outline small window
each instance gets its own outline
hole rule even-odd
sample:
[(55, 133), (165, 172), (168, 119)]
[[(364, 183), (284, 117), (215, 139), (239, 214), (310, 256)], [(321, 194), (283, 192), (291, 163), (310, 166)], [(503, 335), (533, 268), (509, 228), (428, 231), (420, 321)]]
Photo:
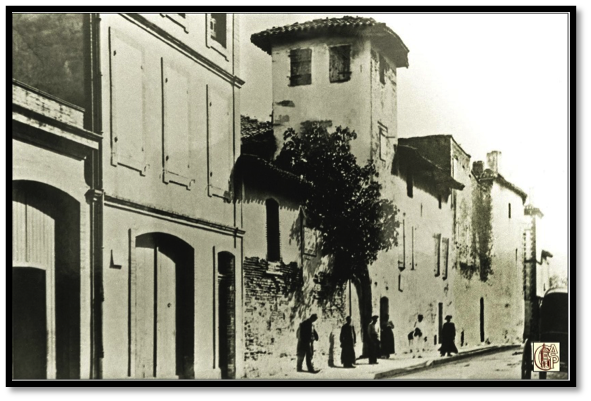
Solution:
[(279, 205), (274, 199), (267, 199), (265, 203), (266, 205), (266, 223), (267, 245), (267, 258), (269, 262), (276, 262), (280, 260), (280, 239), (279, 216)]
[[(413, 196), (413, 176), (411, 172), (409, 171), (407, 171), (406, 181), (407, 189), (407, 193), (408, 197), (412, 198)], [(423, 209), (422, 208), (422, 203), (421, 206), (421, 218)]]
[(351, 45), (338, 46), (330, 47), (329, 68), (329, 72), (330, 82), (342, 82), (349, 81), (351, 74), (350, 65)]
[(511, 219), (511, 203), (509, 203), (508, 206), (508, 218)]
[(448, 272), (449, 249), (449, 238), (443, 238), (442, 243), (443, 241), (443, 248), (442, 252), (443, 260), (443, 273), (442, 278), (445, 279), (447, 278)]
[(403, 291), (402, 274), (399, 274), (398, 279), (398, 289), (400, 292), (404, 292)]
[(438, 234), (434, 236), (435, 246), (435, 256), (434, 260), (435, 260), (434, 272), (435, 276), (439, 276), (441, 272), (441, 234)]
[(311, 84), (311, 61), (312, 49), (294, 49), (290, 51), (291, 66), (290, 85), (292, 86), (307, 85)]
[(439, 209), (442, 209), (442, 196), (440, 195), (438, 195), (438, 205)]
[(227, 14), (223, 14), (217, 13), (219, 14), (211, 14), (210, 23), (210, 32), (211, 38), (215, 40), (225, 48), (227, 43), (226, 32), (227, 18)]

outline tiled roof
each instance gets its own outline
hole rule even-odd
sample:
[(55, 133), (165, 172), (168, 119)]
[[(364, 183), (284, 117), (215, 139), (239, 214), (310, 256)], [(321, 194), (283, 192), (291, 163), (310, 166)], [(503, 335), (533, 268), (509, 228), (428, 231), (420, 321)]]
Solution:
[(241, 137), (244, 138), (252, 137), (270, 132), (274, 131), (273, 130), (272, 122), (268, 121), (260, 121), (256, 119), (247, 116), (241, 115)]
[(268, 121), (261, 121), (242, 115), (241, 118), (241, 153), (255, 155), (266, 160), (272, 160), (277, 149), (277, 145), (273, 130), (272, 122)]
[(280, 27), (274, 27), (252, 35), (251, 42), (269, 54), (271, 54), (271, 50), (274, 42), (284, 39), (291, 39), (295, 40), (311, 38), (323, 35), (333, 34), (347, 36), (354, 36), (362, 34), (375, 38), (379, 38), (386, 39), (387, 43), (381, 45), (389, 52), (391, 57), (395, 60), (397, 67), (408, 67), (408, 61), (407, 57), (408, 49), (397, 34), (384, 23), (378, 22), (372, 18), (349, 16), (339, 18), (332, 18), (318, 19), (301, 23), (296, 23)]

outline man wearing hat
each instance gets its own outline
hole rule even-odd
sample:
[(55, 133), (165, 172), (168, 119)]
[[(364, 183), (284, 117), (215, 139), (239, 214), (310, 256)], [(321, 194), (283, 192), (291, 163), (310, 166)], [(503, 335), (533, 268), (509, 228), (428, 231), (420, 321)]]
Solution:
[(377, 364), (377, 358), (379, 351), (379, 337), (378, 333), (376, 329), (376, 324), (379, 318), (377, 315), (373, 315), (370, 323), (368, 327), (368, 337), (369, 343), (368, 350), (369, 354), (368, 356), (369, 360), (369, 364)]
[(302, 365), (305, 357), (307, 368), (310, 373), (318, 373), (319, 371), (314, 368), (312, 360), (314, 351), (313, 342), (319, 340), (319, 336), (314, 327), (314, 323), (318, 318), (316, 314), (312, 314), (309, 318), (303, 321), (300, 325), (297, 334), (298, 339), (297, 346), (297, 372), (303, 372)]
[(451, 356), (452, 352), (457, 354), (458, 350), (454, 343), (455, 339), (456, 332), (454, 323), (451, 322), (452, 316), (450, 315), (445, 316), (446, 323), (443, 324), (441, 335), (441, 346), (439, 350), (442, 357), (443, 356), (447, 355)]

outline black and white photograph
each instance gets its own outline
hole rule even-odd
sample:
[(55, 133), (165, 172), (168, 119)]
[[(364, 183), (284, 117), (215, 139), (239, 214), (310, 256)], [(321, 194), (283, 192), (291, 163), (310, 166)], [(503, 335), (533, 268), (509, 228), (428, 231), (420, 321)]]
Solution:
[(334, 385), (381, 381), (419, 387), (425, 382), (509, 382), (530, 386), (574, 386), (574, 268), (570, 252), (571, 148), (573, 134), (574, 6), (476, 10), (384, 8), (383, 12), (347, 7), (280, 9), (162, 7), (163, 13), (154, 5), (145, 12), (139, 7), (75, 8), (8, 7), (6, 17), (11, 39), (11, 108), (10, 166), (12, 202), (7, 201), (7, 251), (12, 255), (12, 269), (6, 269), (6, 384), (17, 387), (77, 381), (99, 386), (112, 381), (136, 386), (187, 385), (201, 380), (214, 383), (323, 382)]

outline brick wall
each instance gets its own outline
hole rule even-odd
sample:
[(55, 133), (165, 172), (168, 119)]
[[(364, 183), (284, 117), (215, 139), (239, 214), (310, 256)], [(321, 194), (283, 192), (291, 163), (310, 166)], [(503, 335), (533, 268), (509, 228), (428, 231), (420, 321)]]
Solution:
[(321, 289), (306, 269), (300, 268), (297, 263), (269, 263), (263, 259), (253, 257), (244, 259), (244, 285), (245, 365), (245, 374), (246, 378), (285, 377), (296, 370), (296, 350), (297, 340), (296, 333), (299, 323), (315, 312), (320, 317), (315, 326), (320, 338), (315, 344), (314, 363), (316, 367), (327, 367), (332, 360), (339, 360), (338, 330), (344, 322), (344, 297), (337, 297), (335, 302), (322, 302), (318, 299)]

